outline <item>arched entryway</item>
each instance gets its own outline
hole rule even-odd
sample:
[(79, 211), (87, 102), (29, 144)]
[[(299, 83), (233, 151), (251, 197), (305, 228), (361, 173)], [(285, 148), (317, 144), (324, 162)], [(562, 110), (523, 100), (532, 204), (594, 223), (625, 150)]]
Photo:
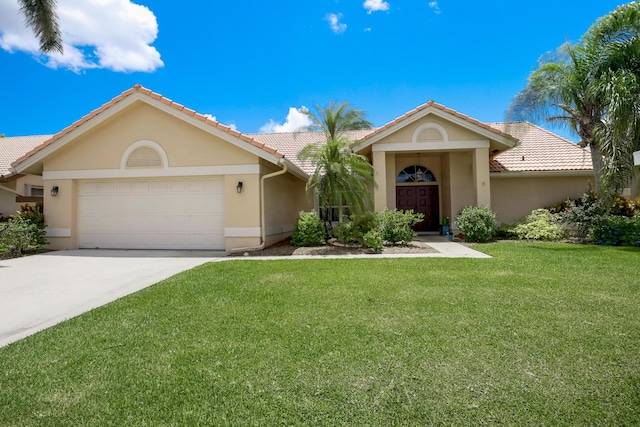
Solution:
[(440, 222), (439, 217), (439, 188), (434, 174), (426, 167), (419, 165), (412, 165), (402, 170), (396, 177), (396, 209), (411, 210), (424, 214), (424, 221), (415, 225), (414, 230), (419, 232), (424, 231), (438, 231)]

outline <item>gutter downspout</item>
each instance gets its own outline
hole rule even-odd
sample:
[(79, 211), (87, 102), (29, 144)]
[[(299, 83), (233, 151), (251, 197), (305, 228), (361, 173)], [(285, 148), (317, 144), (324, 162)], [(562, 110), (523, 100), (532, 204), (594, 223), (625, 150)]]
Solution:
[(251, 247), (235, 248), (230, 251), (232, 253), (247, 251), (260, 250), (264, 249), (266, 242), (266, 224), (265, 201), (265, 179), (271, 178), (287, 173), (288, 169), (287, 163), (285, 161), (284, 156), (278, 163), (278, 165), (283, 165), (283, 169), (279, 171), (269, 174), (265, 175), (261, 177), (260, 194), (261, 225), (261, 245)]

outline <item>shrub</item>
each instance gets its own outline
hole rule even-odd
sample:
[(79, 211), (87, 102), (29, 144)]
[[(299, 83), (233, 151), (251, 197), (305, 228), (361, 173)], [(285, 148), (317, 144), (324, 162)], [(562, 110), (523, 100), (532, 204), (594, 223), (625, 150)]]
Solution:
[(560, 215), (551, 213), (546, 209), (537, 209), (525, 218), (524, 222), (515, 226), (512, 231), (519, 239), (536, 240), (559, 240), (565, 236), (565, 231), (560, 222)]
[(354, 244), (359, 245), (364, 243), (363, 239), (365, 234), (372, 230), (376, 230), (378, 228), (380, 221), (378, 215), (374, 212), (368, 212), (357, 216), (353, 215), (348, 219), (343, 221), (333, 229), (332, 233), (341, 243), (348, 244)]
[(592, 236), (595, 243), (601, 245), (626, 246), (640, 246), (640, 217), (635, 217), (631, 218), (623, 216), (608, 216), (596, 225), (593, 230)]
[(467, 206), (462, 209), (456, 218), (457, 226), (466, 236), (466, 240), (473, 242), (486, 242), (494, 235), (496, 228), (496, 215), (488, 206)]
[(604, 200), (600, 198), (592, 191), (586, 191), (579, 200), (567, 200), (565, 209), (561, 213), (561, 219), (563, 224), (568, 228), (571, 233), (583, 241), (587, 239), (595, 228), (605, 219), (607, 211)]
[(383, 241), (381, 232), (377, 230), (370, 230), (364, 234), (363, 239), (363, 245), (376, 251), (377, 252), (381, 250), (383, 246)]
[(498, 227), (495, 232), (494, 237), (504, 239), (518, 239), (518, 237), (514, 230), (521, 223), (515, 222), (513, 223), (509, 223), (503, 224)]
[(417, 223), (421, 222), (424, 218), (424, 214), (420, 213), (414, 213), (413, 210), (407, 210), (405, 211), (396, 209), (392, 210), (385, 209), (384, 211), (379, 213), (381, 228), (381, 236), (382, 240), (392, 245), (396, 245), (399, 243), (406, 244), (410, 242), (415, 238), (417, 234), (411, 227)]
[(332, 229), (331, 234), (336, 237), (338, 241), (344, 244), (348, 245), (361, 243), (363, 235), (359, 233), (353, 221), (345, 219)]
[(21, 210), (19, 213), (19, 215), (30, 223), (36, 226), (38, 230), (36, 237), (37, 241), (40, 246), (44, 246), (48, 243), (45, 237), (47, 233), (43, 230), (46, 228), (45, 220), (43, 212), (43, 206), (42, 202), (38, 202), (34, 205), (26, 204), (21, 206)]
[(39, 250), (46, 243), (44, 227), (41, 228), (19, 215), (17, 215), (13, 218), (0, 224), (0, 247), (3, 248), (10, 257), (15, 257), (20, 256), (28, 252)]
[(610, 203), (609, 214), (618, 216), (633, 217), (635, 214), (640, 213), (640, 207), (635, 201), (620, 195), (617, 195), (612, 198)]
[(323, 221), (320, 218), (316, 212), (309, 212), (301, 211), (296, 222), (291, 241), (294, 246), (319, 246), (323, 244), (325, 234)]

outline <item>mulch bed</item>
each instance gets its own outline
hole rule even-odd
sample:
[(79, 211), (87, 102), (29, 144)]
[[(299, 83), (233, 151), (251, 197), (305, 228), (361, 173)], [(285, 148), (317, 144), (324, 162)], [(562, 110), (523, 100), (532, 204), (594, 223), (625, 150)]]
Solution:
[[(372, 249), (345, 245), (341, 244), (334, 240), (331, 241), (326, 245), (314, 247), (301, 247), (291, 246), (290, 238), (261, 250), (253, 251), (249, 251), (242, 253), (234, 253), (230, 256), (280, 256), (303, 255), (349, 255), (372, 254), (376, 253)], [(426, 243), (417, 241), (414, 241), (407, 245), (384, 247), (378, 254), (415, 254), (436, 253), (438, 252)]]

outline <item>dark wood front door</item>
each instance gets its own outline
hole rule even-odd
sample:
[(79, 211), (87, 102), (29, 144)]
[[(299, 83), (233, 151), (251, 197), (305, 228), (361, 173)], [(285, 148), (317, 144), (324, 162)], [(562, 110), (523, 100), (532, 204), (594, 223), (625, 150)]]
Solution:
[(415, 231), (439, 231), (439, 205), (438, 186), (432, 185), (427, 186), (400, 186), (396, 187), (396, 208), (404, 210), (412, 209), (415, 213), (423, 213), (425, 217), (423, 222), (419, 223), (414, 226)]

